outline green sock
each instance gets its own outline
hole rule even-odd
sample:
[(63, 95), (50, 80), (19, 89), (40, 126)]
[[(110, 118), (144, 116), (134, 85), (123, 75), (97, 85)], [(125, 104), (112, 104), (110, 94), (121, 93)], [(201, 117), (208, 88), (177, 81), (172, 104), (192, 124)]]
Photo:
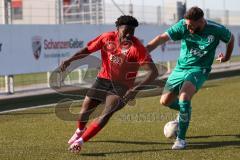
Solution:
[(179, 111), (180, 111), (179, 100), (180, 99), (176, 99), (173, 103), (169, 105), (169, 108)]
[(179, 101), (180, 110), (179, 115), (179, 127), (178, 138), (181, 138), (179, 139), (185, 140), (186, 133), (188, 128), (191, 117), (191, 102), (189, 101)]

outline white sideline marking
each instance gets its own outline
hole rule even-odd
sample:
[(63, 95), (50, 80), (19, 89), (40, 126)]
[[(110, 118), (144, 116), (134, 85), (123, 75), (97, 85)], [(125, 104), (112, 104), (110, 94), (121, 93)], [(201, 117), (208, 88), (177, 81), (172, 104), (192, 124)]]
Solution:
[[(23, 111), (32, 109), (43, 108), (53, 106), (55, 106), (59, 103), (53, 103), (51, 104), (41, 105), (29, 107), (15, 109), (2, 111), (0, 113), (1, 114), (9, 113), (14, 112)], [(72, 101), (75, 102), (80, 102), (84, 100), (74, 100), (76, 101)]]
[(52, 104), (42, 105), (37, 106), (29, 107), (22, 108), (9, 110), (3, 111), (0, 112), (0, 114), (8, 113), (13, 112), (23, 111), (31, 109), (43, 108), (52, 106), (58, 104), (56, 103)]

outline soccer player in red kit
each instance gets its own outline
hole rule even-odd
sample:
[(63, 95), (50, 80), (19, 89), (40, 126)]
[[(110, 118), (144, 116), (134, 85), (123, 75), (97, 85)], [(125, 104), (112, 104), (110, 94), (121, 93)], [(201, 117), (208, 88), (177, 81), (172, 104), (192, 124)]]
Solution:
[[(95, 82), (86, 95), (81, 108), (79, 118), (77, 122), (77, 128), (75, 132), (68, 142), (70, 145), (69, 150), (73, 152), (79, 152), (83, 144), (98, 133), (103, 128), (114, 113), (125, 106), (128, 101), (135, 98), (138, 88), (151, 82), (158, 76), (158, 72), (150, 56), (145, 48), (141, 43), (134, 35), (135, 28), (138, 26), (138, 22), (133, 16), (124, 15), (119, 17), (115, 23), (117, 28), (116, 31), (108, 32), (102, 34), (88, 43), (87, 46), (70, 58), (62, 63), (60, 67), (63, 72), (69, 65), (72, 61), (83, 58), (90, 54), (99, 50), (101, 51), (101, 56), (102, 60), (101, 69), (99, 72)], [(91, 113), (100, 103), (104, 103), (104, 111), (100, 116), (96, 118), (86, 127), (87, 122)], [(136, 84), (135, 81), (138, 70), (141, 65), (148, 73), (144, 80)]]

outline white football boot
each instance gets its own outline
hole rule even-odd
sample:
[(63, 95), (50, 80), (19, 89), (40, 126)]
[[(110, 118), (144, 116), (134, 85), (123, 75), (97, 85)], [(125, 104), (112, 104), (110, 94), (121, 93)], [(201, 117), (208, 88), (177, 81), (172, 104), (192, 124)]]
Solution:
[(82, 130), (77, 129), (71, 138), (69, 139), (68, 144), (72, 144), (78, 139), (79, 139), (86, 130), (86, 128)]
[(173, 146), (172, 147), (173, 150), (180, 150), (185, 148), (186, 146), (186, 141), (178, 138), (177, 137), (176, 141), (175, 141)]

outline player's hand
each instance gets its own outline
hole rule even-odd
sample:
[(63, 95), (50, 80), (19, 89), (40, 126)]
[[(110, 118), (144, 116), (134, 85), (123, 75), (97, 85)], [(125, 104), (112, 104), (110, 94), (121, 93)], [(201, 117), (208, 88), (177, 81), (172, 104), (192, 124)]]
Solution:
[(71, 62), (68, 60), (65, 61), (64, 60), (60, 66), (60, 69), (62, 72), (66, 70), (66, 69), (70, 64)]
[(220, 53), (217, 58), (218, 59), (215, 59), (221, 63), (226, 62), (227, 61), (223, 53)]

